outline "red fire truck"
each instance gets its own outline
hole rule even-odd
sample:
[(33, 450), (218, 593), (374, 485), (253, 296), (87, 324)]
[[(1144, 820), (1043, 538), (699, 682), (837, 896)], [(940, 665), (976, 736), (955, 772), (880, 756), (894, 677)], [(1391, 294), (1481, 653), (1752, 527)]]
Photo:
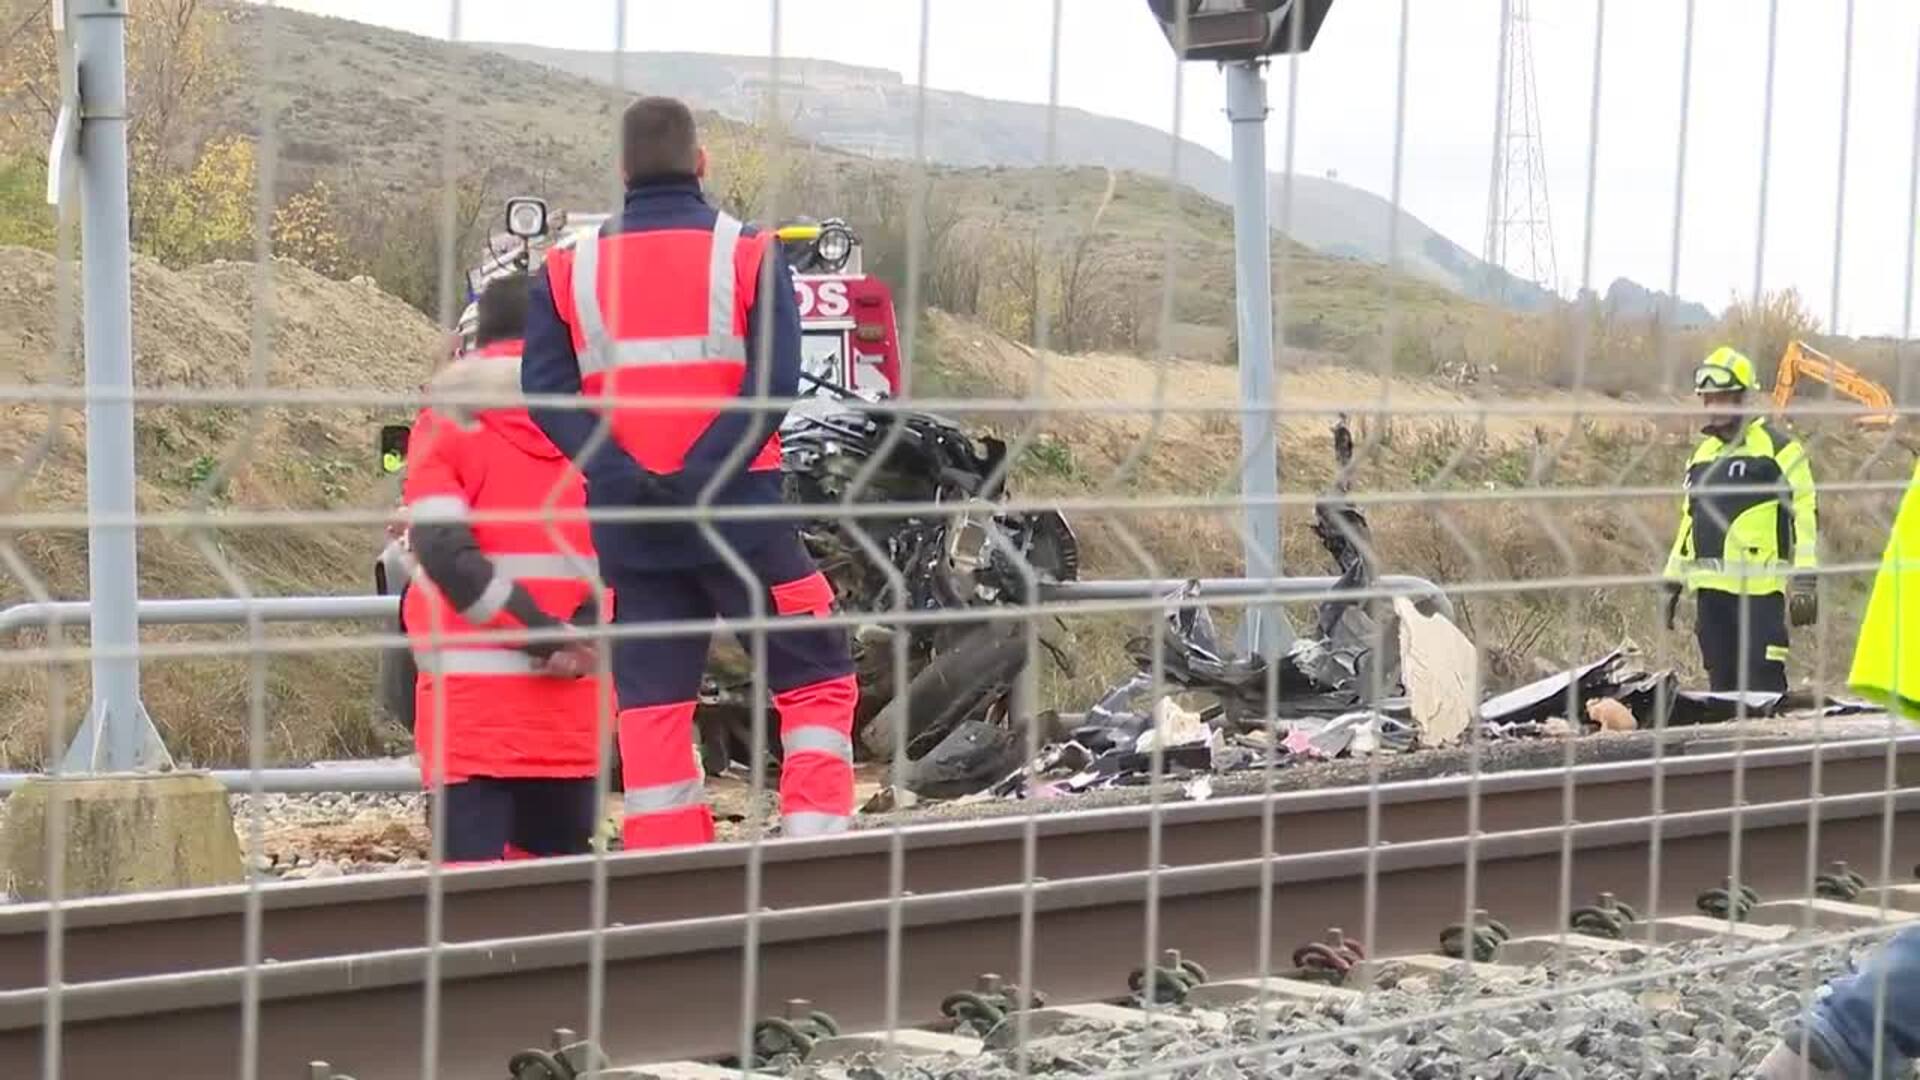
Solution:
[(802, 392), (844, 389), (866, 397), (894, 397), (900, 390), (900, 348), (892, 294), (885, 282), (864, 273), (858, 237), (844, 221), (832, 219), (816, 224), (793, 224), (776, 230), (792, 270), (803, 334), (802, 361), (804, 375), (818, 382), (803, 382)]
[[(843, 219), (783, 225), (775, 231), (792, 271), (803, 332), (803, 393), (848, 390), (865, 397), (892, 397), (900, 392), (900, 347), (892, 293), (886, 283), (864, 272), (860, 239)], [(517, 271), (537, 269), (550, 249), (570, 246), (599, 229), (609, 215), (550, 212), (543, 200), (517, 197), (507, 202), (507, 232), (493, 237), (487, 257), (468, 273), (469, 303), (458, 326), (464, 343), (470, 344), (475, 311), (472, 301), (489, 280)]]

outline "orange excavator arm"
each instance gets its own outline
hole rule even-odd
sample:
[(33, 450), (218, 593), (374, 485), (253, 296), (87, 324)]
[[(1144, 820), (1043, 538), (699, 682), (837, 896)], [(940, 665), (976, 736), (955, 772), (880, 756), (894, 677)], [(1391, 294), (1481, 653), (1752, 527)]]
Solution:
[(1774, 411), (1779, 414), (1787, 408), (1795, 394), (1798, 383), (1802, 375), (1831, 386), (1836, 393), (1864, 405), (1871, 411), (1858, 418), (1860, 425), (1887, 426), (1894, 422), (1893, 402), (1889, 391), (1857, 370), (1814, 349), (1798, 339), (1788, 345), (1779, 362), (1772, 394)]

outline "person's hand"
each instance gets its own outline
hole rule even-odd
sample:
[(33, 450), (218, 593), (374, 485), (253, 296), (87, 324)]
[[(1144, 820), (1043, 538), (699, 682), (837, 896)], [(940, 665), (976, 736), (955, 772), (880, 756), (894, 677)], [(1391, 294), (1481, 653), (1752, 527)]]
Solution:
[(650, 506), (673, 505), (681, 501), (671, 478), (634, 465), (627, 469), (615, 470), (587, 476), (587, 483), (594, 503), (601, 506)]
[(1676, 581), (1665, 581), (1662, 586), (1664, 594), (1663, 613), (1663, 624), (1668, 631), (1675, 628), (1679, 604), (1684, 591), (1681, 583)]
[(567, 679), (578, 679), (594, 673), (598, 666), (598, 656), (596, 650), (587, 642), (569, 642), (546, 656), (540, 667), (541, 673), (551, 677)]
[(1791, 625), (1801, 627), (1812, 625), (1818, 619), (1818, 599), (1815, 578), (1810, 574), (1796, 574), (1789, 579), (1788, 612)]

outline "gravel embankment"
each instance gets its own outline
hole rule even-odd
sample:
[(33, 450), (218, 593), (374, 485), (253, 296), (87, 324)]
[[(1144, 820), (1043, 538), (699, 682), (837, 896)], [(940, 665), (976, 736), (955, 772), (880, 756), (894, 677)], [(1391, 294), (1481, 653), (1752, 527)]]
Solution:
[[(1648, 977), (1626, 986), (1580, 991), (1554, 1001), (1542, 998), (1554, 985), (1545, 966), (1471, 988), (1452, 975), (1383, 976), (1392, 985), (1354, 1004), (1271, 1002), (1264, 1017), (1251, 1005), (1235, 1007), (1225, 1031), (1196, 1032), (1169, 1027), (1123, 1035), (1096, 1025), (1069, 1026), (1029, 1044), (1028, 1074), (1037, 1077), (1101, 1076), (1158, 1064), (1168, 1080), (1226, 1080), (1236, 1078), (1474, 1080), (1722, 1080), (1747, 1074), (1772, 1045), (1815, 985), (1846, 968), (1851, 948), (1828, 945), (1761, 960), (1744, 960), (1751, 943), (1706, 942), (1675, 945), (1652, 955), (1636, 951), (1578, 958), (1568, 969), (1569, 985), (1589, 984), (1638, 973)], [(805, 1080), (1007, 1080), (1019, 1075), (1013, 1051), (991, 1051), (979, 1058), (923, 1059), (884, 1069), (875, 1058), (796, 1067), (788, 1075)], [(1697, 963), (1739, 959), (1738, 965), (1675, 974), (1673, 969)], [(1479, 1009), (1474, 1015), (1437, 1020), (1435, 1015), (1461, 1008)], [(1303, 1045), (1271, 1046), (1319, 1037)]]
[(251, 795), (235, 795), (231, 799), (234, 824), (243, 852), (252, 852), (256, 811), (260, 848), (251, 857), (255, 869), (285, 880), (334, 877), (345, 874), (423, 868), (428, 850), (424, 795), (417, 793), (315, 793), (260, 795), (257, 808)]
[[(1322, 789), (1500, 772), (1631, 761), (1700, 752), (1731, 752), (1737, 739), (1747, 751), (1818, 740), (1826, 743), (1887, 737), (1890, 722), (1884, 714), (1820, 719), (1796, 717), (1772, 718), (1670, 729), (1664, 732), (1597, 733), (1569, 739), (1533, 738), (1486, 742), (1476, 750), (1460, 747), (1379, 755), (1375, 761), (1355, 757), (1305, 762), (1274, 768), (1270, 777), (1258, 768), (1210, 777), (1210, 798)], [(967, 798), (939, 803), (922, 802), (909, 811), (861, 815), (855, 828), (889, 827), (904, 822), (969, 820), (1147, 804), (1155, 795), (1145, 783), (1094, 790), (1066, 798), (1016, 800)], [(1179, 802), (1187, 797), (1180, 782), (1162, 782), (1158, 797), (1165, 802)], [(1897, 734), (1920, 732), (1903, 724), (1892, 730)]]
[[(430, 849), (424, 796), (418, 793), (269, 794), (261, 798), (261, 850), (254, 863), (265, 874), (292, 880), (422, 867)], [(1490, 743), (1479, 750), (1477, 768), (1486, 773), (1649, 758), (1659, 744), (1662, 753), (1679, 756), (1694, 748), (1726, 751), (1737, 736), (1753, 749), (1813, 739), (1815, 726), (1807, 719), (1778, 719), (1673, 730), (1657, 740), (1653, 733), (1599, 734), (1572, 740), (1535, 739)], [(1474, 754), (1459, 748), (1382, 756), (1376, 763), (1352, 759), (1306, 763), (1275, 769), (1270, 779), (1257, 770), (1211, 778), (1211, 797), (1294, 791), (1468, 774), (1476, 768)], [(884, 828), (898, 825), (1059, 812), (1146, 803), (1155, 795), (1143, 784), (1092, 791), (1076, 797), (1038, 800), (976, 799), (921, 803), (909, 809), (860, 815), (855, 828)], [(732, 774), (708, 780), (721, 840), (746, 839), (752, 799), (747, 781)], [(1829, 719), (1820, 726), (1820, 738), (1831, 741), (1885, 736), (1888, 724), (1884, 717)], [(857, 768), (857, 804), (863, 804), (882, 788), (887, 770), (885, 763), (864, 763)], [(237, 794), (232, 801), (235, 826), (244, 851), (251, 850), (251, 797)], [(1188, 798), (1180, 783), (1162, 783), (1158, 798), (1174, 803)], [(761, 794), (761, 818), (773, 817), (775, 782), (770, 781)], [(617, 801), (609, 800), (608, 815), (618, 815)]]
[[(252, 864), (263, 873), (284, 881), (424, 868), (431, 850), (427, 799), (423, 793), (314, 793), (262, 795), (259, 803), (261, 846)], [(735, 776), (710, 778), (707, 792), (714, 807), (719, 840), (745, 839), (748, 833), (747, 810), (752, 803), (750, 786)], [(250, 795), (231, 796), (233, 820), (243, 853), (252, 850), (253, 801)], [(769, 783), (762, 795), (763, 819), (772, 820), (776, 785)], [(619, 811), (618, 796), (611, 796), (606, 815), (615, 819)]]

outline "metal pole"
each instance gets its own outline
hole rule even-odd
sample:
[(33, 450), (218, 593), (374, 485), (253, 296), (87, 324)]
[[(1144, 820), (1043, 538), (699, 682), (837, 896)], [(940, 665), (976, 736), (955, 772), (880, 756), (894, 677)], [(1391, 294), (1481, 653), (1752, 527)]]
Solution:
[[(1245, 577), (1274, 579), (1282, 575), (1273, 408), (1275, 404), (1272, 313), (1271, 238), (1268, 221), (1269, 190), (1266, 157), (1265, 124), (1268, 111), (1264, 73), (1265, 59), (1226, 64), (1226, 104), (1231, 126), (1238, 327), (1238, 357), (1242, 410), (1241, 421)], [(1290, 645), (1294, 635), (1282, 609), (1274, 606), (1249, 610), (1241, 637), (1243, 648), (1272, 658)]]
[(61, 768), (69, 772), (114, 771), (170, 767), (171, 760), (140, 700), (138, 662), (133, 653), (138, 643), (136, 537), (131, 525), (101, 526), (99, 520), (131, 520), (135, 507), (130, 296), (130, 247), (126, 133), (125, 33), (126, 0), (66, 0), (70, 34), (78, 64), (85, 371), (87, 383), (87, 469), (90, 579), (93, 700), (85, 724), (68, 749)]

